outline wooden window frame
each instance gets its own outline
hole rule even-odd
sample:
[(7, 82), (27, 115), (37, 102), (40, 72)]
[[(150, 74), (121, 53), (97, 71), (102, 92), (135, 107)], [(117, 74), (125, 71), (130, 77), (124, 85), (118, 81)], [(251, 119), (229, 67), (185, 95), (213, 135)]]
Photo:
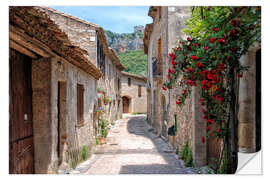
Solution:
[(77, 126), (83, 126), (85, 122), (84, 121), (84, 86), (81, 84), (77, 84)]

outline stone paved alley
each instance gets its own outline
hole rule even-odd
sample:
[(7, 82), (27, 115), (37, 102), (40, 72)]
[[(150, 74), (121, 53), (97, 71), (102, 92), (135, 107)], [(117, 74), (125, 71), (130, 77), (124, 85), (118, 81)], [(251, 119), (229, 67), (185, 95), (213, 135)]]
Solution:
[(98, 145), (95, 152), (90, 159), (78, 166), (74, 171), (78, 173), (89, 174), (188, 174), (195, 173), (195, 170), (191, 168), (187, 168), (183, 166), (183, 161), (178, 159), (176, 155), (168, 145), (160, 138), (153, 134), (150, 130), (150, 128), (146, 122), (146, 115), (138, 115), (136, 116), (126, 116), (126, 118), (116, 121), (116, 123), (108, 135), (107, 140), (107, 144), (103, 145)]

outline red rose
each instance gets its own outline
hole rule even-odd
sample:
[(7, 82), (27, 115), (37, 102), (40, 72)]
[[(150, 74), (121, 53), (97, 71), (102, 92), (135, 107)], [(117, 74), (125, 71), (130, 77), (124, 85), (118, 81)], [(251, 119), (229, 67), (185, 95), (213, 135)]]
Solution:
[(192, 55), (191, 58), (193, 60), (198, 60), (200, 59), (196, 56)]
[(232, 47), (231, 50), (233, 52), (237, 51), (236, 50), (236, 48)]
[(201, 143), (205, 143), (205, 140), (203, 136), (201, 138)]
[(221, 132), (220, 129), (216, 129), (216, 132), (219, 133)]
[(191, 41), (190, 37), (187, 37), (187, 41)]
[(167, 90), (163, 84), (162, 88), (165, 92)]
[(244, 76), (240, 73), (238, 73), (237, 76), (238, 78), (242, 78)]
[(205, 109), (202, 109), (202, 113), (205, 113)]
[(207, 119), (206, 122), (208, 124), (212, 124), (213, 122), (213, 120), (211, 119)]
[(171, 80), (171, 79), (170, 75), (167, 75), (168, 79)]
[(178, 101), (177, 99), (176, 104), (179, 105), (180, 103), (179, 99)]
[(226, 40), (225, 40), (221, 38), (219, 38), (218, 41), (218, 43), (222, 44), (226, 44)]
[(207, 133), (210, 129), (210, 127), (208, 125), (206, 128)]
[(218, 32), (219, 28), (215, 27), (214, 26), (213, 31)]
[(216, 39), (215, 38), (211, 38), (210, 41), (212, 43), (214, 43)]
[(172, 89), (172, 86), (168, 86), (168, 89)]
[(198, 43), (193, 43), (193, 47), (194, 45), (195, 47), (198, 46)]
[(203, 67), (203, 64), (199, 62), (197, 62), (196, 65), (198, 68)]
[(212, 80), (212, 75), (208, 70), (207, 77), (209, 80)]
[(223, 102), (223, 97), (221, 96), (216, 98), (221, 102)]
[(235, 19), (234, 18), (231, 22), (231, 25), (235, 27), (237, 27), (237, 26), (239, 23), (239, 21)]
[(208, 46), (205, 45), (204, 48), (205, 52), (206, 51), (208, 50)]

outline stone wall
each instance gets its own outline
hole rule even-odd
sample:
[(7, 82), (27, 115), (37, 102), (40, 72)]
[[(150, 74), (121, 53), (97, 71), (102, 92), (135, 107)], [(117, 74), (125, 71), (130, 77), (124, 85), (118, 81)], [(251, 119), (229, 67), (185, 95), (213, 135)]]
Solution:
[(34, 161), (35, 173), (40, 174), (52, 173), (56, 172), (58, 159), (55, 158), (53, 144), (53, 132), (52, 128), (53, 124), (51, 117), (51, 101), (50, 97), (52, 92), (51, 91), (51, 64), (49, 59), (42, 58), (34, 61), (32, 61), (32, 99), (33, 121), (34, 147)]
[[(104, 111), (103, 118), (109, 122), (110, 123), (120, 118), (122, 113), (122, 110), (120, 94), (121, 90), (118, 90), (118, 79), (121, 80), (121, 73), (120, 71), (112, 62), (106, 55), (105, 57), (105, 75), (101, 78), (98, 80), (97, 87), (106, 92), (106, 97), (107, 95), (110, 99), (110, 103), (106, 105), (102, 102), (102, 108)], [(119, 102), (119, 107), (118, 105)]]
[[(136, 78), (132, 76), (129, 76), (125, 74), (122, 74), (121, 83), (122, 84), (121, 97), (123, 97), (125, 96), (130, 98), (131, 99), (130, 106), (130, 113), (147, 113), (147, 100), (146, 83), (144, 80)], [(139, 84), (141, 87), (141, 97), (138, 96), (138, 92)], [(132, 79), (131, 80), (131, 84), (129, 87), (128, 82), (128, 78)]]
[(64, 31), (68, 36), (68, 37), (74, 45), (78, 46), (83, 49), (87, 51), (89, 56), (88, 59), (94, 64), (96, 64), (96, 38), (97, 40), (96, 28), (94, 24), (92, 25), (84, 23), (67, 15), (63, 15), (58, 12), (54, 12), (50, 10), (46, 10), (51, 20), (53, 20), (55, 24), (59, 25), (60, 29)]
[[(181, 94), (181, 88), (175, 87), (171, 90), (163, 91), (162, 88), (163, 83), (167, 81), (167, 74), (170, 63), (168, 55), (177, 44), (179, 39), (186, 39), (186, 35), (181, 32), (185, 27), (185, 20), (189, 18), (189, 7), (180, 7), (174, 6), (166, 7), (164, 6), (157, 10), (154, 19), (152, 32), (149, 43), (148, 58), (148, 64), (152, 63), (154, 57), (158, 57), (158, 40), (161, 39), (162, 43), (162, 75), (152, 76), (152, 67), (148, 68), (149, 73), (148, 76), (148, 80), (151, 85), (151, 100), (152, 107), (148, 104), (148, 108), (152, 108), (151, 113), (147, 114), (152, 114), (150, 122), (153, 126), (156, 133), (168, 140), (169, 144), (176, 149), (177, 148), (180, 152), (187, 141), (190, 145), (193, 151), (193, 156), (195, 160), (195, 165), (202, 165), (206, 164), (206, 145), (200, 143), (200, 136), (205, 135), (205, 128), (200, 128), (205, 126), (205, 122), (201, 119), (201, 111), (198, 105), (198, 98), (196, 98), (194, 93), (186, 100), (185, 104), (180, 109), (176, 104), (177, 97)], [(177, 120), (177, 131), (175, 136), (168, 136), (167, 134), (168, 128), (175, 124), (174, 115), (176, 114)], [(194, 89), (195, 93), (196, 89)]]

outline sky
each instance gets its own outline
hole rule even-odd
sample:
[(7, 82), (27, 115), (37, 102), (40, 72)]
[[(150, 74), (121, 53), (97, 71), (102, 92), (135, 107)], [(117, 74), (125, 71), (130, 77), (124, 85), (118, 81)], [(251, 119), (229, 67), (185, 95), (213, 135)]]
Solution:
[(134, 26), (141, 25), (145, 26), (147, 24), (152, 22), (152, 18), (147, 15), (149, 8), (148, 6), (50, 6), (50, 7), (79, 18), (99, 25), (104, 28), (103, 29), (118, 33), (132, 33), (134, 30)]

